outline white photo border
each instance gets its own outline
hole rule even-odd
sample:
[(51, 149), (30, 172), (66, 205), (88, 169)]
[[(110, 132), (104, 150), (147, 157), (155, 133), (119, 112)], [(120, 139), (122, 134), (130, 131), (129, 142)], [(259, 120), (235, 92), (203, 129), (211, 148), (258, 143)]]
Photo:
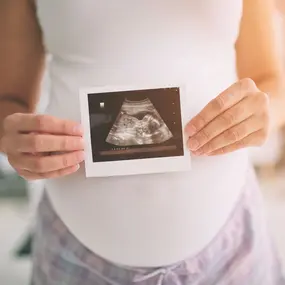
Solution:
[[(101, 177), (112, 176), (135, 175), (139, 174), (162, 173), (184, 171), (189, 171), (191, 168), (191, 158), (190, 153), (186, 146), (187, 137), (185, 137), (184, 128), (187, 122), (188, 117), (185, 109), (187, 98), (187, 89), (185, 85), (179, 84), (150, 84), (152, 85), (119, 87), (114, 86), (110, 87), (106, 86), (90, 87), (81, 88), (79, 91), (79, 95), (81, 118), (81, 123), (84, 130), (85, 152), (85, 171), (86, 177)], [(93, 157), (90, 127), (90, 119), (88, 99), (89, 94), (103, 93), (118, 92), (142, 90), (159, 89), (164, 89), (167, 88), (179, 88), (182, 129), (184, 155), (175, 157), (164, 157), (144, 159), (137, 159), (117, 161), (99, 162), (93, 162)]]

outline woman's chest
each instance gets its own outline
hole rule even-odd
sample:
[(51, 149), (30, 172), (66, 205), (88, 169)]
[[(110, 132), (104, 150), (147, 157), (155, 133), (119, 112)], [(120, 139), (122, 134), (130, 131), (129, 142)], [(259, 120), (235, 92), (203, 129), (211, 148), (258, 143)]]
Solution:
[(148, 0), (142, 1), (122, 0), (118, 1), (114, 0), (84, 0), (80, 1), (70, 0), (35, 0), (37, 3), (38, 17), (43, 30), (47, 47), (56, 53), (61, 51), (86, 54), (97, 54), (103, 50), (109, 50), (113, 52), (121, 48), (131, 50), (141, 46), (147, 52), (158, 47), (162, 50), (167, 48), (181, 52), (178, 47), (188, 49), (192, 46), (200, 46), (205, 45), (209, 47), (220, 41), (227, 41), (233, 43), (238, 35), (239, 25), (242, 13), (242, 0), (209, 0), (205, 1), (191, 0)]

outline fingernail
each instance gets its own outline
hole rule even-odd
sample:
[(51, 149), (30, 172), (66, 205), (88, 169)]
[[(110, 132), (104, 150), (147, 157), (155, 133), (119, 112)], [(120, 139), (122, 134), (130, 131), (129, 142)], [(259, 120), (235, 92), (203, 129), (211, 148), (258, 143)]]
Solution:
[(197, 150), (193, 152), (195, 154), (193, 155), (199, 156), (203, 154), (202, 150), (200, 149)]
[(77, 133), (83, 134), (83, 127), (80, 125), (76, 125), (78, 126), (75, 126), (73, 130), (75, 132), (73, 133), (79, 134)]
[(190, 150), (196, 150), (199, 146), (199, 142), (195, 139), (190, 139), (188, 143), (188, 146)]
[(82, 162), (83, 160), (84, 162), (85, 157), (85, 153), (84, 152), (80, 152), (78, 155), (78, 161)]
[(84, 149), (85, 145), (84, 143), (84, 139), (82, 137), (79, 142), (79, 147), (83, 149)]
[(189, 136), (193, 136), (196, 132), (196, 128), (192, 125), (191, 125), (187, 127), (187, 131), (186, 131), (188, 135)]

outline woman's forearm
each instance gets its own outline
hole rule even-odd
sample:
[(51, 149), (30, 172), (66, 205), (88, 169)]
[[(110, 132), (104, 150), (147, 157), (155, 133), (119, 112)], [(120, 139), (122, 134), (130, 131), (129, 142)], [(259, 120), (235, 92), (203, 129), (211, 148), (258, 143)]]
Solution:
[(40, 85), (45, 64), (45, 50), (43, 45), (41, 29), (38, 23), (35, 9), (33, 1), (27, 0), (15, 1), (10, 0), (8, 1), (0, 1), (0, 92), (0, 141), (3, 133), (3, 122), (6, 117), (14, 113), (18, 113), (31, 112), (35, 109), (39, 96)]

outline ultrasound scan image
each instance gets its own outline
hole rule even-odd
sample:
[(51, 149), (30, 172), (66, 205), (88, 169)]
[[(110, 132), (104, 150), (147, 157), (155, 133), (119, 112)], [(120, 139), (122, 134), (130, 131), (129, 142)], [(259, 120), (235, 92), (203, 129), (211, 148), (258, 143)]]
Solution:
[(118, 91), (92, 94), (88, 94), (88, 100), (90, 127), (91, 144), (92, 148), (93, 162), (101, 162), (125, 160), (183, 156), (184, 154), (180, 101), (180, 89), (175, 88), (164, 88), (122, 91)]
[(171, 132), (155, 108), (151, 101), (147, 98), (148, 99), (137, 101), (130, 101), (125, 98), (118, 116), (105, 141), (112, 145), (121, 146), (147, 145), (149, 144), (159, 144), (165, 142), (173, 137)]

